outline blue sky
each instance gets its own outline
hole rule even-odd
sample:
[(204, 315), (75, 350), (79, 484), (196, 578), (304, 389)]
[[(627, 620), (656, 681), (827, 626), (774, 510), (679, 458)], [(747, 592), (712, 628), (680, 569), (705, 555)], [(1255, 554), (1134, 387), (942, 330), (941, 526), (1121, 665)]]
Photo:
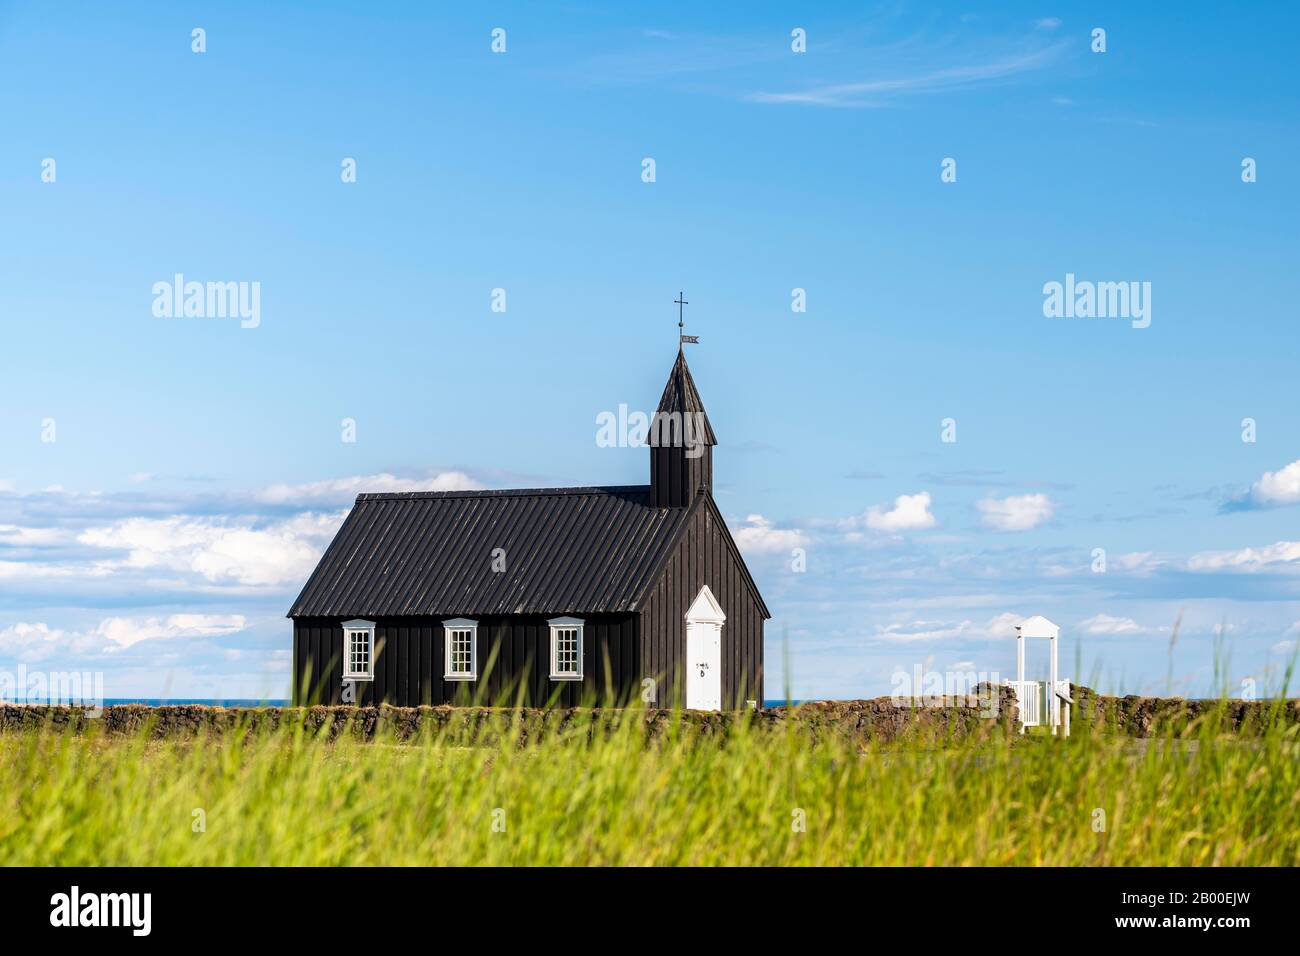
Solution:
[[(1300, 423), (1296, 417), (1297, 175), (1296, 11), (1280, 6), (1261, 19), (1205, 3), (1167, 11), (1098, 4), (730, 6), (496, 5), (464, 10), (419, 4), (74, 4), (0, 3), (0, 310), (5, 391), (0, 407), (0, 668), (101, 670), (111, 696), (279, 696), (287, 687), (290, 628), (282, 616), (358, 490), (645, 482), (646, 451), (596, 445), (599, 412), (653, 407), (675, 354), (675, 294), (685, 289), (693, 371), (718, 435), (716, 495), (776, 616), (768, 625), (769, 695), (787, 682), (802, 697), (883, 695), (899, 667), (1013, 672), (1015, 619), (1041, 613), (1063, 626), (1062, 671), (1117, 691), (1211, 692), (1217, 642), (1234, 693), (1244, 678), (1275, 682), (1300, 633)], [(179, 273), (191, 280), (260, 283), (260, 320), (155, 317), (152, 286)], [(1043, 285), (1078, 279), (1151, 283), (1151, 320), (1045, 317)], [(342, 419), (356, 420), (356, 442), (340, 441)], [(357, 182), (341, 182), (343, 159), (356, 160)], [(192, 52), (192, 29), (206, 30), (206, 53)], [(492, 29), (506, 30), (506, 52), (492, 53)], [(794, 288), (806, 290), (807, 312), (791, 311)], [(943, 159), (956, 160), (956, 182), (941, 182)], [(807, 571), (792, 571), (792, 548), (807, 552)], [(1244, 158), (1256, 160), (1257, 182), (1242, 182)], [(793, 29), (806, 30), (806, 53), (791, 50)]]

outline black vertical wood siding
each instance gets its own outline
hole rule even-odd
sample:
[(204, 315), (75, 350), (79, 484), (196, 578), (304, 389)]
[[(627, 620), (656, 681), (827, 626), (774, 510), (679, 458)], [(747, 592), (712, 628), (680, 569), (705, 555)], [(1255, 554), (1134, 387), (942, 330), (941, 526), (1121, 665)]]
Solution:
[(730, 536), (712, 502), (702, 502), (692, 517), (677, 548), (669, 558), (641, 613), (641, 661), (646, 674), (659, 681), (659, 702), (662, 707), (682, 704), (686, 627), (685, 614), (703, 586), (707, 583), (728, 618), (722, 630), (722, 694), (724, 707), (743, 707), (748, 699), (763, 703), (763, 644), (764, 612), (751, 587), (740, 559), (732, 549)]
[(657, 446), (651, 448), (651, 472), (650, 501), (651, 507), (688, 507), (699, 493), (712, 489), (712, 446), (701, 445), (697, 447), (698, 457), (689, 457), (685, 448), (681, 446)]
[[(640, 692), (642, 675), (637, 615), (575, 615), (584, 621), (583, 681), (551, 681), (548, 619), (560, 615), (483, 618), (477, 621), (478, 681), (444, 680), (444, 630), (441, 618), (376, 618), (374, 680), (357, 682), (357, 704), (363, 706), (382, 702), (400, 706), (455, 704), (509, 704), (574, 706), (585, 703), (625, 702)], [(294, 701), (297, 705), (341, 703), (343, 629), (342, 621), (301, 617), (294, 622)]]
[[(658, 706), (683, 705), (686, 612), (704, 584), (708, 584), (728, 617), (722, 631), (723, 707), (744, 707), (747, 700), (763, 701), (763, 648), (764, 612), (715, 505), (709, 499), (699, 502), (638, 613), (574, 615), (584, 620), (584, 681), (551, 681), (549, 674), (549, 618), (560, 615), (523, 615), (478, 618), (478, 681), (444, 680), (444, 631), (441, 617), (376, 618), (375, 680), (358, 683), (357, 705), (385, 702), (401, 706), (480, 703), (573, 706), (612, 698), (621, 703), (640, 695), (642, 679), (652, 676), (658, 684)], [(342, 621), (329, 619), (296, 618), (293, 647), (295, 704), (339, 703), (342, 689)]]

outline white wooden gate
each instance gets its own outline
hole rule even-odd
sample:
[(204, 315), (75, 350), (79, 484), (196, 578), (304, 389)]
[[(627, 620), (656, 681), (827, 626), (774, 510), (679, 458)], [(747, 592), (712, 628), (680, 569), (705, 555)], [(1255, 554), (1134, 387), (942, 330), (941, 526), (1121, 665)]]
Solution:
[(1008, 681), (1007, 684), (1016, 692), (1020, 723), (1026, 727), (1042, 725), (1042, 683), (1037, 681)]

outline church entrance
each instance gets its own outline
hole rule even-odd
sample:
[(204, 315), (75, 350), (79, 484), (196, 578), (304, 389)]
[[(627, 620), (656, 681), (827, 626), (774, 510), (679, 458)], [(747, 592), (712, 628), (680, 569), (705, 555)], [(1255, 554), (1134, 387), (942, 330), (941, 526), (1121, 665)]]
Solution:
[(722, 710), (721, 635), (726, 616), (709, 588), (705, 585), (686, 614), (686, 709), (709, 710)]

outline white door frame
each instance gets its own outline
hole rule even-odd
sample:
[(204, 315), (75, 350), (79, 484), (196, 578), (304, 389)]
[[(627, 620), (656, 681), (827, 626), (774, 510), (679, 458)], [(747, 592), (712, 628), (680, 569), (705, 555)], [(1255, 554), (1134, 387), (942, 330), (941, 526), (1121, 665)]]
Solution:
[(721, 664), (722, 628), (726, 621), (726, 615), (707, 584), (702, 587), (686, 614), (685, 669), (686, 673), (685, 692), (686, 709), (722, 710), (722, 681)]

